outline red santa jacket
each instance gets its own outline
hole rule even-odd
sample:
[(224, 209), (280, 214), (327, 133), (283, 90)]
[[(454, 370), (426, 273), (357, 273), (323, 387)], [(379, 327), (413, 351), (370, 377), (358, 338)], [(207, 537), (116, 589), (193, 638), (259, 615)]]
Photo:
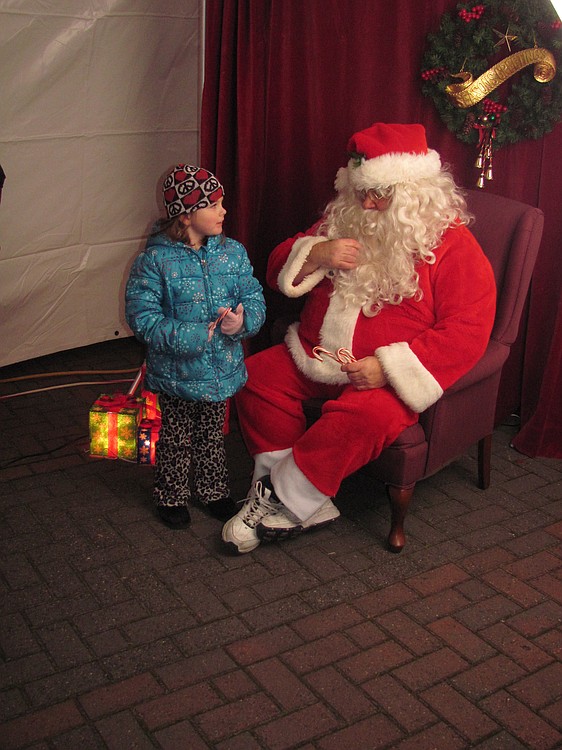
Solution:
[(329, 269), (319, 268), (297, 284), (293, 284), (313, 245), (327, 238), (315, 236), (316, 225), (306, 233), (297, 235), (279, 245), (269, 257), (267, 282), (289, 297), (308, 295), (298, 323), (289, 328), (285, 341), (298, 368), (311, 379), (322, 383), (345, 384), (350, 382), (338, 363), (327, 357), (321, 362), (312, 356), (312, 348), (317, 344), (333, 352), (342, 346), (351, 350), (357, 359), (374, 355), (378, 358), (388, 381), (399, 398), (415, 412), (422, 412), (441, 397), (443, 392), (470, 369), (484, 353), (491, 333), (495, 313), (496, 287), (490, 264), (473, 235), (464, 225), (451, 228), (444, 234), (440, 247), (435, 250), (435, 264), (420, 262), (416, 269), (419, 274), (419, 287), (423, 294), (421, 300), (407, 299), (396, 305), (388, 304), (374, 317), (366, 317), (359, 306), (346, 305), (338, 295), (334, 295)]

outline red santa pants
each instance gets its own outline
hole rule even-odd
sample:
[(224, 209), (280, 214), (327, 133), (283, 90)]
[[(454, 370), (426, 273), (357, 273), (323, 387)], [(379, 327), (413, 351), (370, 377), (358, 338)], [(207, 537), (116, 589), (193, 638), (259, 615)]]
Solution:
[[(294, 461), (299, 469), (318, 490), (327, 496), (335, 496), (343, 479), (376, 457), (407, 427), (418, 421), (418, 415), (402, 403), (389, 387), (359, 391), (350, 385), (342, 386), (325, 385), (310, 380), (298, 370), (285, 344), (280, 344), (249, 357), (246, 361), (249, 377), (246, 385), (235, 398), (242, 434), (251, 455), (292, 448)], [(321, 417), (308, 429), (301, 402), (311, 398), (329, 399), (323, 405)]]

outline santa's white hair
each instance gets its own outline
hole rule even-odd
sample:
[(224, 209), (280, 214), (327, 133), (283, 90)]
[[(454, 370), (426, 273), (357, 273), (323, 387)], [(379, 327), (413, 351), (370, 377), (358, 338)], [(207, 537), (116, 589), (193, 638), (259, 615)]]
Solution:
[(355, 238), (362, 245), (362, 256), (359, 267), (352, 270), (335, 270), (333, 278), (334, 293), (342, 296), (346, 303), (361, 306), (365, 315), (375, 316), (385, 304), (399, 304), (403, 299), (422, 296), (418, 285), (419, 277), (416, 267), (420, 262), (431, 263), (435, 261), (434, 251), (439, 245), (445, 231), (455, 224), (468, 224), (472, 220), (462, 193), (448, 170), (443, 167), (437, 175), (430, 178), (398, 183), (390, 187), (392, 195), (388, 208), (383, 211), (363, 208), (360, 195), (347, 183), (340, 186), (338, 194), (328, 205), (318, 233), (329, 238)]

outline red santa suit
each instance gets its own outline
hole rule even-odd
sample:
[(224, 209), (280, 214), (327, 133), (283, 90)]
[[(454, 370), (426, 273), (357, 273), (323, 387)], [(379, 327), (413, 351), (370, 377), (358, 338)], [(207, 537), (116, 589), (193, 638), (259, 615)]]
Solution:
[[(268, 283), (289, 297), (308, 295), (298, 323), (290, 326), (284, 343), (247, 358), (248, 382), (236, 399), (241, 428), (248, 448), (257, 461), (257, 474), (270, 472), (276, 495), (298, 517), (305, 520), (337, 492), (343, 479), (380, 454), (404, 429), (417, 421), (419, 414), (440, 398), (443, 392), (471, 368), (484, 353), (491, 331), (495, 310), (495, 284), (491, 266), (470, 230), (459, 224), (446, 230), (439, 247), (434, 249), (435, 263), (417, 262), (420, 294), (396, 304), (385, 304), (379, 313), (368, 318), (359, 304), (345, 303), (333, 286), (330, 270), (321, 267), (294, 285), (313, 245), (327, 239), (315, 235), (316, 227), (282, 243), (271, 254), (268, 266)], [(376, 355), (387, 379), (387, 386), (359, 391), (351, 385), (340, 364), (326, 355), (320, 362), (311, 351), (318, 345), (333, 352), (344, 346), (358, 359)], [(301, 403), (316, 396), (326, 400), (320, 417), (308, 430)]]

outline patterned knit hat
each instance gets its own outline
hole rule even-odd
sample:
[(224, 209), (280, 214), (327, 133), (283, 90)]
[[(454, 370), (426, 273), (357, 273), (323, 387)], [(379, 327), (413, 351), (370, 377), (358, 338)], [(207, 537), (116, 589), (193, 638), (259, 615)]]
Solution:
[(347, 144), (350, 157), (347, 167), (339, 169), (334, 187), (339, 191), (348, 184), (357, 191), (367, 190), (379, 186), (388, 186), (436, 176), (441, 168), (441, 161), (437, 152), (428, 148), (424, 126), (415, 124), (395, 124), (375, 123), (370, 127), (353, 135)]
[(212, 173), (201, 167), (183, 164), (178, 164), (166, 178), (163, 184), (163, 192), (164, 204), (169, 218), (174, 218), (183, 213), (190, 213), (196, 210), (210, 206), (224, 196), (224, 190), (222, 185)]

